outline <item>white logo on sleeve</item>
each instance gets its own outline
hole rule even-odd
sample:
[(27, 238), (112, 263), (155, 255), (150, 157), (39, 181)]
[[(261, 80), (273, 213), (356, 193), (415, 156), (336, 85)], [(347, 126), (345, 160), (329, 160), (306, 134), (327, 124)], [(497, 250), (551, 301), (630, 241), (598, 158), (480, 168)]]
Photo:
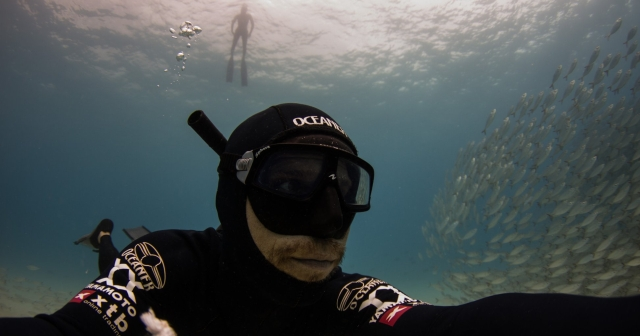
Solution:
[(380, 317), (388, 311), (384, 318), (392, 325), (403, 314), (409, 309), (406, 307), (429, 304), (411, 298), (392, 286), (385, 282), (374, 278), (364, 277), (344, 285), (338, 296), (336, 308), (340, 311), (354, 310), (361, 311), (369, 307), (373, 307), (374, 312), (368, 323), (376, 323)]
[(133, 269), (142, 283), (146, 291), (156, 288), (157, 289), (161, 289), (165, 286), (166, 278), (166, 271), (164, 262), (158, 250), (151, 244), (147, 242), (137, 243), (133, 248), (122, 251), (122, 256)]

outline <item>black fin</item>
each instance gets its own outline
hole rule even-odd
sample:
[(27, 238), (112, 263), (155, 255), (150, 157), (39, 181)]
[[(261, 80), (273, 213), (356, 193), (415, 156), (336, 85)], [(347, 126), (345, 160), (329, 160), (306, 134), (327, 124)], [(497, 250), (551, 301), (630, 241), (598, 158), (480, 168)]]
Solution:
[(248, 86), (248, 78), (246, 64), (244, 58), (243, 58), (241, 62), (241, 85), (244, 86)]
[(231, 56), (228, 62), (226, 77), (226, 82), (232, 82), (233, 80), (234, 63), (233, 56)]

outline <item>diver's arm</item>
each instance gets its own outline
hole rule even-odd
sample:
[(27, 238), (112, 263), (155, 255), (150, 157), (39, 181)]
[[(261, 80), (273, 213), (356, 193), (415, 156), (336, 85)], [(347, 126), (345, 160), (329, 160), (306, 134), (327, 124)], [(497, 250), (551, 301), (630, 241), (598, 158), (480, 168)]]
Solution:
[(212, 277), (217, 271), (218, 236), (214, 229), (202, 231), (168, 230), (152, 232), (133, 242), (121, 251), (111, 267), (106, 270), (97, 278), (86, 286), (64, 306), (53, 314), (42, 314), (32, 318), (0, 318), (0, 336), (39, 335), (49, 336), (70, 335), (113, 336), (146, 335), (146, 328), (140, 317), (152, 307), (158, 318), (168, 321), (178, 334), (190, 335), (206, 328), (210, 317), (210, 302), (214, 301), (207, 292), (194, 293), (194, 288), (207, 288), (216, 284)]
[(254, 28), (254, 22), (252, 16), (249, 14), (248, 15), (250, 24), (251, 22), (251, 26), (248, 36), (250, 37)]
[(370, 335), (490, 335), (494, 336), (505, 335), (555, 335), (559, 336), (576, 335), (640, 335), (640, 296), (620, 298), (601, 298), (562, 294), (531, 294), (509, 293), (490, 296), (479, 300), (458, 306), (445, 307), (424, 305), (416, 306), (405, 306), (401, 304), (396, 307), (402, 315), (395, 320), (390, 317), (392, 313), (383, 314), (376, 322), (363, 326), (363, 334)]
[(44, 320), (36, 317), (37, 318), (0, 318), (0, 330), (2, 331), (2, 335), (10, 336), (14, 335), (18, 336), (27, 335), (58, 336), (68, 335), (73, 336), (80, 335), (72, 328), (65, 330), (62, 328), (56, 328), (51, 324)]
[(323, 299), (335, 312), (334, 321), (349, 321), (347, 327), (353, 334), (364, 335), (506, 335), (607, 335), (640, 334), (640, 296), (620, 298), (601, 298), (561, 294), (526, 294), (514, 293), (495, 295), (458, 306), (435, 306), (410, 298), (387, 283), (374, 278), (353, 274), (346, 274), (343, 278), (334, 280), (328, 287), (327, 292), (332, 294)]
[[(100, 280), (108, 279), (114, 285), (128, 282), (128, 276), (108, 271), (85, 287), (64, 306), (52, 314), (41, 314), (31, 318), (0, 318), (0, 334), (4, 336), (14, 336), (31, 335), (54, 336), (66, 335), (75, 336), (88, 335), (103, 336), (120, 335), (124, 336), (145, 334), (145, 328), (138, 316), (148, 310), (149, 305), (144, 299), (143, 291), (135, 289), (131, 291), (111, 285)], [(130, 291), (131, 295), (126, 294)]]
[(232, 21), (231, 26), (231, 32), (233, 36), (235, 34), (234, 30), (234, 26), (236, 22), (238, 19), (238, 15), (236, 15)]
[(561, 294), (531, 294), (507, 293), (488, 297), (462, 305), (449, 307), (424, 305), (407, 308), (392, 326), (384, 325), (385, 321), (378, 320), (375, 324), (370, 324), (361, 329), (370, 335), (380, 334), (407, 335), (423, 334), (428, 335), (556, 335), (560, 336), (575, 335), (640, 335), (640, 296), (615, 298), (601, 298)]

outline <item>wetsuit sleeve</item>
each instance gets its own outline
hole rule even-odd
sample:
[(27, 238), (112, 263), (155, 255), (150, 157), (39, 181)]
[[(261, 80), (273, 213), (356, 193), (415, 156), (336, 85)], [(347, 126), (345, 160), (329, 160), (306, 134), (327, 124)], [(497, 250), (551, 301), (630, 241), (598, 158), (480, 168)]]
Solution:
[(513, 293), (496, 295), (458, 306), (435, 306), (410, 298), (389, 284), (377, 279), (365, 276), (347, 275), (350, 281), (343, 283), (342, 287), (330, 289), (334, 293), (338, 293), (335, 298), (336, 319), (344, 321), (351, 334), (368, 335), (565, 335), (607, 335), (640, 334), (640, 296), (620, 298), (601, 298), (561, 294), (527, 294)]
[[(214, 229), (203, 231), (193, 231), (173, 230), (153, 232), (135, 241), (120, 252), (113, 265), (81, 290), (61, 309), (50, 315), (41, 314), (33, 318), (14, 318), (0, 319), (0, 335), (80, 335), (113, 336), (146, 335), (145, 327), (140, 319), (140, 315), (152, 308), (158, 318), (167, 320), (178, 334), (193, 334), (207, 324), (211, 314), (210, 309), (212, 296), (208, 288), (215, 287), (215, 275), (217, 271), (218, 237)], [(193, 300), (194, 296), (201, 300)]]

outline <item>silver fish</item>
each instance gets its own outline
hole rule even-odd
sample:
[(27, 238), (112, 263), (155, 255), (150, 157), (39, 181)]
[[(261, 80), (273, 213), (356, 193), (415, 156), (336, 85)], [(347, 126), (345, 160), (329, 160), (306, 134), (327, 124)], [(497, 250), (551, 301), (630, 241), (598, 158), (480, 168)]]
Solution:
[(627, 183), (622, 187), (621, 187), (616, 195), (611, 201), (610, 204), (614, 204), (618, 203), (624, 199), (627, 195), (631, 185)]
[(589, 74), (593, 67), (594, 63), (589, 63), (585, 68), (585, 69), (580, 79), (581, 81)]
[[(636, 80), (631, 90), (634, 97), (637, 92), (640, 91), (640, 75)], [(631, 127), (635, 125), (640, 119), (634, 122), (630, 122), (629, 125), (629, 127)], [(638, 114), (632, 119), (633, 121), (636, 117), (640, 116), (640, 114)]]
[(592, 88), (595, 88), (595, 85), (599, 84), (604, 78), (605, 77), (604, 70), (604, 64), (601, 64), (597, 70), (594, 76), (594, 79), (592, 83), (590, 83), (592, 86)]
[[(616, 239), (619, 234), (618, 232), (614, 232), (613, 234), (608, 237), (608, 238), (601, 242), (597, 248), (596, 248), (595, 252), (600, 252), (605, 250), (613, 243), (614, 239)], [(606, 279), (601, 279), (604, 280)]]
[(555, 89), (551, 91), (550, 91), (545, 100), (543, 106), (543, 108), (550, 107), (555, 101), (558, 91), (559, 90)]
[(607, 255), (606, 259), (613, 260), (617, 260), (624, 256), (626, 254), (627, 250), (627, 248), (626, 247), (622, 247), (613, 251), (609, 254)]
[(618, 31), (621, 26), (622, 22), (622, 18), (618, 18), (615, 22), (609, 34), (606, 37), (608, 41), (609, 39), (609, 37), (613, 34)]
[(556, 70), (553, 76), (551, 86), (550, 84), (550, 88), (554, 89), (554, 84), (560, 76), (562, 72), (562, 65), (559, 65)]
[(482, 131), (483, 134), (486, 134), (486, 130), (490, 125), (494, 119), (495, 118), (496, 110), (497, 109), (493, 109), (490, 113), (490, 114), (487, 120), (484, 128)]
[(631, 62), (631, 69), (634, 69), (636, 66), (640, 61), (640, 51), (635, 53), (634, 57)]
[(556, 206), (556, 207), (551, 213), (547, 214), (552, 218), (559, 216), (567, 212), (573, 207), (575, 203), (572, 201), (564, 201)]
[(634, 42), (629, 46), (625, 56), (624, 57), (625, 61), (626, 60), (628, 56), (632, 54), (636, 49), (638, 45), (638, 40), (634, 40)]
[(614, 57), (609, 65), (607, 70), (604, 71), (607, 76), (608, 74), (608, 72), (616, 67), (622, 57), (622, 55), (621, 53), (617, 53)]
[(611, 84), (611, 85), (607, 88), (611, 90), (612, 88), (620, 79), (622, 76), (623, 72), (620, 68), (616, 74)]
[(574, 95), (573, 100), (576, 101), (578, 96), (582, 91), (582, 90), (584, 87), (584, 83), (582, 80), (578, 85), (578, 86), (574, 92)]
[(586, 164), (581, 167), (581, 169), (579, 169), (577, 173), (578, 175), (582, 175), (588, 171), (594, 164), (597, 160), (597, 156), (593, 156), (592, 158), (588, 160)]
[(605, 91), (604, 92), (605, 87), (606, 87), (604, 83), (600, 83), (594, 95), (595, 100), (596, 99), (599, 99)]
[(611, 296), (629, 281), (627, 280), (622, 280), (606, 287), (599, 292), (598, 295), (606, 297)]
[(600, 52), (600, 46), (596, 46), (596, 47), (592, 53), (591, 57), (590, 55), (590, 61), (589, 59), (588, 65), (592, 65), (598, 57)]
[(493, 243), (494, 243), (498, 241), (504, 236), (504, 232), (499, 232), (497, 235), (492, 238), (489, 242), (490, 244)]
[(565, 80), (568, 80), (568, 76), (574, 71), (577, 65), (578, 60), (576, 57), (572, 62), (568, 71), (568, 73), (562, 78), (565, 78)]
[(587, 238), (582, 239), (573, 245), (570, 249), (572, 251), (576, 251), (580, 249), (584, 246), (589, 242), (590, 238), (587, 237)]
[(633, 267), (638, 266), (640, 265), (640, 258), (635, 258), (625, 263), (625, 265)]
[(613, 54), (609, 53), (611, 54), (608, 54), (605, 58), (602, 63), (605, 68), (608, 66), (613, 58)]
[(575, 284), (570, 284), (565, 286), (558, 290), (557, 291), (558, 293), (565, 294), (572, 294), (576, 292), (582, 285), (582, 283), (573, 283)]
[(627, 46), (629, 41), (636, 35), (637, 31), (637, 26), (633, 26), (628, 33), (626, 41), (623, 43), (626, 47)]
[(456, 221), (454, 222), (448, 226), (448, 228), (442, 233), (445, 234), (449, 234), (453, 232), (458, 225), (459, 223), (459, 221)]
[(467, 240), (473, 237), (477, 231), (477, 228), (474, 228), (466, 233), (462, 238), (462, 240)]
[(530, 111), (533, 111), (538, 107), (542, 100), (544, 96), (544, 91), (540, 91), (536, 98), (536, 99), (531, 108)]
[(619, 84), (617, 86), (613, 91), (615, 94), (619, 93), (620, 89), (624, 87), (629, 80), (632, 74), (632, 70), (628, 70), (622, 77), (620, 80)]
[(520, 110), (520, 109), (526, 100), (527, 94), (528, 93), (523, 93), (521, 96), (521, 97), (513, 111), (508, 114), (515, 114), (516, 111)]
[(564, 265), (568, 258), (569, 257), (563, 257), (565, 258), (561, 258), (557, 260), (556, 260), (550, 264), (549, 264), (548, 268), (550, 269), (557, 268)]

